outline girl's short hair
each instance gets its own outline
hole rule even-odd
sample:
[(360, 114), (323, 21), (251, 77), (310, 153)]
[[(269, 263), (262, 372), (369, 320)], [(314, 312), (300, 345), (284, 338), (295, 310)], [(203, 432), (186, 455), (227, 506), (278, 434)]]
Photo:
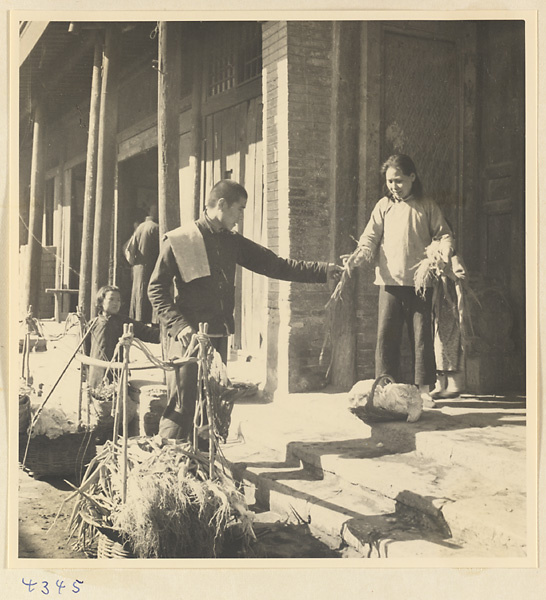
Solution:
[(96, 304), (97, 312), (101, 312), (103, 308), (103, 303), (105, 298), (108, 293), (112, 292), (116, 292), (121, 295), (120, 289), (116, 286), (112, 285), (105, 285), (98, 290), (96, 298)]
[[(411, 193), (417, 198), (423, 197), (423, 187), (413, 160), (408, 155), (402, 154), (393, 154), (381, 165), (381, 174), (385, 175), (387, 170), (392, 167), (399, 169), (406, 175), (411, 175), (411, 173), (415, 173), (415, 180), (413, 181)], [(383, 183), (387, 194), (390, 198), (391, 194), (386, 185), (386, 183)]]

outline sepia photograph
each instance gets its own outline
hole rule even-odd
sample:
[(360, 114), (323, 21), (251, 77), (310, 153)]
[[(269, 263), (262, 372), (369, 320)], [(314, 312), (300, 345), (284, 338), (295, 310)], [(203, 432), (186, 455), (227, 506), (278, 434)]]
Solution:
[(426, 18), (336, 19), (321, 12), (289, 20), (203, 16), (203, 20), (125, 13), (125, 19), (76, 12), (11, 14), (11, 160), (11, 254), (18, 285), (10, 303), (10, 407), (20, 406), (10, 413), (10, 566), (60, 560), (66, 568), (165, 566), (163, 559), (205, 560), (205, 565), (274, 566), (282, 559), (312, 559), (310, 566), (436, 567), (537, 566), (537, 392), (535, 343), (526, 332), (537, 329), (537, 314), (527, 311), (536, 275), (537, 249), (528, 246), (526, 218), (537, 213), (536, 190), (528, 185), (529, 137), (528, 57), (536, 52), (535, 22), (526, 15), (479, 18), (442, 13)]

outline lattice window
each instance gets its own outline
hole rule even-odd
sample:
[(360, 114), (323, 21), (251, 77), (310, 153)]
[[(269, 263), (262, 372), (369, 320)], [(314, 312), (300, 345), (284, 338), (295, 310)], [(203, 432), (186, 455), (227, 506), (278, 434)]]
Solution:
[(262, 46), (261, 25), (258, 23), (251, 23), (244, 27), (243, 46), (241, 50), (241, 77), (239, 83), (247, 81), (261, 75), (262, 65)]
[(262, 62), (261, 51), (262, 46), (261, 35), (261, 24), (253, 22), (243, 23), (224, 23), (214, 28), (212, 48), (210, 55), (208, 84), (207, 91), (209, 96), (214, 96), (223, 93), (243, 83), (261, 75)]

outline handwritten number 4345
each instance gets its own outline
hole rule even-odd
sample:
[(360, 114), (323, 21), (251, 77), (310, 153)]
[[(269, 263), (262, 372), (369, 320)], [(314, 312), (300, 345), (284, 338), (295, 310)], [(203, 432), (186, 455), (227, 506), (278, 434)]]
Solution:
[[(23, 577), (22, 581), (23, 585), (27, 586), (29, 592), (38, 591), (45, 595), (49, 595), (51, 593), (55, 593), (55, 587), (51, 586), (49, 582), (47, 581), (36, 582), (31, 579), (27, 582)], [(61, 594), (63, 590), (69, 591), (75, 594), (80, 592), (83, 581), (77, 580), (74, 581), (71, 586), (67, 586), (63, 580), (57, 580), (55, 584), (58, 594)]]

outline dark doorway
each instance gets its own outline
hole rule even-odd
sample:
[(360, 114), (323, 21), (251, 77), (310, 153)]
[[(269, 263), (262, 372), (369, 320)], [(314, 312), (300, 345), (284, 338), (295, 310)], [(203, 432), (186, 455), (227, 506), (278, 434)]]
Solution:
[(125, 259), (122, 250), (124, 244), (130, 237), (135, 229), (146, 217), (151, 205), (157, 206), (158, 198), (158, 163), (157, 146), (119, 163), (118, 169), (118, 207), (116, 251), (117, 255), (116, 284), (120, 287), (122, 299), (122, 312), (128, 314), (129, 310), (132, 278), (130, 266)]

